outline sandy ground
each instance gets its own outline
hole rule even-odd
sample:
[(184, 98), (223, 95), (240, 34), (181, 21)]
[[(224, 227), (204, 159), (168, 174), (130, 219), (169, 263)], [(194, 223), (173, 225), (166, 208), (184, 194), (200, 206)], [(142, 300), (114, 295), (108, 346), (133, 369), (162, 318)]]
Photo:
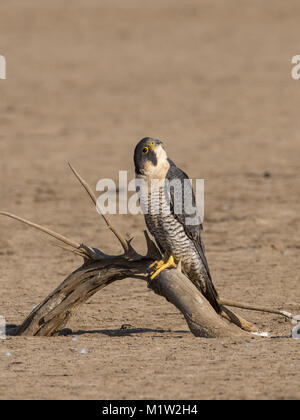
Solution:
[[(0, 53), (7, 58), (7, 80), (0, 80), (0, 208), (46, 225), (70, 237), (112, 253), (120, 251), (118, 244), (106, 228), (66, 165), (69, 159), (93, 187), (103, 177), (117, 179), (119, 169), (133, 171), (132, 156), (135, 144), (142, 137), (150, 135), (164, 140), (170, 157), (193, 178), (205, 178), (205, 241), (208, 260), (215, 283), (222, 297), (284, 309), (300, 314), (299, 263), (300, 196), (299, 162), (300, 144), (300, 82), (291, 78), (291, 57), (299, 53), (299, 1), (283, 1), (193, 1), (83, 0), (63, 1), (11, 0), (0, 5)], [(73, 336), (52, 338), (9, 337), (0, 342), (0, 399), (71, 399), (298, 399), (300, 395), (299, 352), (300, 341), (289, 338), (291, 325), (275, 315), (238, 311), (262, 330), (271, 332), (271, 339), (241, 341), (194, 338), (175, 308), (146, 288), (142, 281), (128, 279), (112, 285), (94, 296), (70, 321)], [(17, 324), (82, 261), (78, 258), (55, 248), (40, 234), (14, 221), (0, 217), (0, 313), (11, 324)], [(141, 253), (145, 249), (142, 232), (145, 225), (141, 216), (117, 215), (113, 219), (120, 229), (135, 236), (134, 245)], [(124, 323), (132, 325), (128, 330), (119, 330)], [(88, 354), (78, 353), (85, 347)]]

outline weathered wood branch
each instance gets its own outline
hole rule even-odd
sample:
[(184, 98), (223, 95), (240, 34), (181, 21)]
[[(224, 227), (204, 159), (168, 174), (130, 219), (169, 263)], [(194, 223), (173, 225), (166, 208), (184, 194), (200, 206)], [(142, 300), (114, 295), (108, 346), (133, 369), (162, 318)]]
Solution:
[(92, 201), (96, 207), (99, 214), (101, 214), (101, 215), (105, 222), (107, 226), (112, 232), (116, 237), (120, 243), (124, 251), (125, 256), (126, 255), (131, 256), (135, 255), (135, 252), (130, 243), (131, 241), (130, 240), (126, 240), (116, 227), (113, 225), (108, 216), (102, 213), (100, 208), (99, 208), (97, 203), (97, 199), (94, 193), (89, 185), (80, 175), (71, 164), (69, 161), (69, 166), (75, 176), (89, 195)]
[(146, 279), (145, 273), (147, 269), (148, 259), (144, 258), (137, 260), (132, 260), (126, 259), (122, 256), (110, 256), (102, 254), (97, 261), (88, 261), (72, 273), (51, 293), (47, 297), (44, 301), (33, 310), (16, 331), (16, 335), (46, 336), (57, 335), (66, 326), (68, 321), (74, 312), (85, 302), (98, 291), (102, 289), (113, 282), (129, 277)]
[[(6, 212), (0, 212), (0, 214), (13, 218), (48, 234), (61, 242), (60, 247), (84, 258), (84, 264), (72, 273), (39, 305), (30, 313), (16, 331), (15, 335), (48, 336), (57, 335), (63, 329), (74, 312), (95, 293), (115, 281), (130, 277), (148, 281), (148, 267), (152, 261), (161, 257), (160, 252), (145, 230), (145, 236), (148, 250), (146, 256), (139, 255), (130, 244), (131, 240), (126, 240), (114, 226), (107, 216), (102, 215), (107, 225), (120, 242), (124, 250), (124, 254), (117, 256), (109, 256), (98, 250), (76, 242), (47, 228)], [(147, 285), (158, 294), (163, 296), (180, 310), (184, 316), (191, 331), (195, 336), (206, 337), (245, 337), (249, 335), (245, 331), (257, 331), (256, 327), (223, 305), (242, 307), (247, 309), (264, 310), (264, 308), (257, 308), (235, 302), (220, 300), (222, 311), (220, 317), (214, 310), (205, 298), (185, 275), (177, 269), (164, 271)], [(96, 204), (96, 198), (92, 190), (70, 164), (73, 172), (90, 196), (94, 204)], [(291, 315), (283, 311), (268, 310), (286, 316)]]
[[(148, 266), (161, 254), (145, 230), (145, 236), (148, 249), (146, 256), (142, 256), (135, 251), (118, 256), (109, 256), (97, 249), (88, 247), (83, 244), (79, 244), (49, 229), (6, 212), (0, 213), (34, 227), (52, 236), (70, 247), (58, 245), (84, 258), (84, 264), (67, 277), (45, 300), (32, 311), (16, 331), (15, 335), (37, 335), (46, 336), (57, 335), (66, 326), (69, 319), (79, 306), (89, 299), (93, 294), (115, 281), (130, 277), (148, 280)], [(225, 323), (191, 282), (178, 270), (168, 270), (161, 273), (154, 282), (149, 283), (149, 287), (154, 289), (158, 293), (162, 295), (182, 312), (192, 332), (198, 336), (224, 337), (241, 335), (242, 331), (238, 333)], [(246, 331), (257, 331), (256, 327), (228, 309), (222, 306), (222, 316)], [(195, 302), (203, 302), (195, 312)], [(177, 294), (173, 292), (176, 287)]]
[(225, 317), (237, 325), (230, 324), (218, 315), (206, 299), (189, 279), (185, 276), (177, 269), (172, 269), (161, 272), (150, 284), (150, 288), (176, 306), (184, 316), (189, 328), (194, 335), (198, 337), (215, 338), (240, 338), (250, 336), (246, 332), (236, 327), (236, 325), (244, 329), (248, 331), (257, 331), (257, 328), (231, 312), (231, 316)]
[[(148, 280), (147, 269), (152, 260), (147, 257), (142, 257), (138, 259), (127, 259), (122, 256), (108, 256), (103, 254), (98, 260), (88, 262), (68, 276), (44, 301), (33, 310), (16, 331), (15, 335), (48, 336), (57, 335), (66, 325), (73, 313), (86, 301), (97, 292), (115, 281), (129, 277)], [(221, 318), (191, 282), (177, 269), (163, 271), (154, 281), (149, 282), (149, 287), (175, 305), (183, 314), (191, 331), (195, 336), (206, 337), (241, 337), (246, 336), (245, 332), (231, 325)], [(240, 318), (236, 316), (238, 323), (241, 327), (244, 325)]]

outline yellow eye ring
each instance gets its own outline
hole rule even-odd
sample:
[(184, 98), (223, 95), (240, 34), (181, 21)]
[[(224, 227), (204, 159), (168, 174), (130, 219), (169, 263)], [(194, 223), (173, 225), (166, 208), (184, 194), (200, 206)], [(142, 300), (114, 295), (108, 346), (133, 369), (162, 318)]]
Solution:
[(143, 154), (147, 154), (149, 151), (149, 147), (147, 146), (143, 148), (142, 152)]

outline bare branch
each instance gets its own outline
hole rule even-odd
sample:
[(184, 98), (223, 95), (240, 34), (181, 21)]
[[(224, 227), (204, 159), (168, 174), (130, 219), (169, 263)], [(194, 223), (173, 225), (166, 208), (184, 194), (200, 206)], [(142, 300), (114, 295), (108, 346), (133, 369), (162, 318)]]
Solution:
[(277, 310), (265, 307), (255, 306), (238, 302), (228, 300), (224, 299), (219, 299), (218, 301), (220, 305), (224, 305), (232, 307), (237, 307), (237, 308), (249, 310), (263, 312), (276, 314), (286, 317), (284, 318), (292, 319), (293, 317), (291, 313), (284, 311)]
[(48, 336), (57, 335), (66, 325), (73, 313), (86, 301), (95, 293), (113, 282), (129, 277), (146, 280), (145, 272), (150, 261), (144, 257), (139, 260), (130, 260), (122, 256), (112, 256), (103, 254), (97, 261), (88, 261), (72, 273), (51, 293), (36, 307), (32, 311), (18, 328), (15, 333), (16, 335), (43, 336)]
[[(79, 181), (86, 191), (92, 200), (95, 205), (97, 205), (97, 199), (94, 193), (91, 188), (88, 184), (79, 174), (71, 164), (69, 161), (68, 164), (71, 170), (75, 176)], [(106, 220), (106, 216), (104, 215), (101, 216), (104, 218), (105, 222)]]
[[(151, 260), (143, 256), (138, 260), (130, 260), (124, 256), (110, 256), (104, 255), (97, 261), (89, 261), (71, 274), (30, 313), (16, 331), (15, 335), (48, 336), (57, 335), (66, 325), (72, 315), (86, 301), (95, 293), (112, 283), (129, 277), (147, 280), (145, 273)], [(248, 338), (249, 335), (223, 320), (215, 311), (190, 280), (178, 270), (166, 270), (149, 283), (149, 287), (165, 298), (179, 309), (184, 316), (191, 331), (194, 335), (204, 337), (219, 337)]]
[(125, 254), (132, 254), (132, 249), (130, 246), (130, 244), (117, 229), (113, 225), (108, 217), (102, 213), (97, 204), (97, 199), (94, 193), (91, 188), (88, 184), (79, 174), (74, 168), (69, 161), (68, 164), (73, 173), (78, 180), (85, 189), (95, 205), (99, 214), (102, 216), (105, 222), (108, 227), (113, 233), (117, 238), (121, 244), (124, 250)]
[[(236, 326), (248, 332), (257, 331), (255, 326), (230, 310), (225, 306), (229, 306), (281, 315), (287, 318), (293, 318), (290, 313), (263, 307), (249, 305), (223, 299), (219, 299), (222, 311), (220, 317), (213, 309), (205, 298), (193, 284), (181, 271), (180, 266), (175, 270), (165, 270), (153, 281), (149, 282), (148, 268), (150, 263), (157, 259), (161, 258), (161, 254), (154, 241), (149, 237), (148, 232), (144, 231), (145, 238), (147, 243), (147, 256), (140, 256), (131, 245), (132, 238), (128, 240), (114, 227), (107, 216), (103, 215), (97, 205), (97, 198), (88, 184), (69, 163), (71, 170), (89, 195), (108, 227), (118, 239), (124, 250), (124, 255), (106, 255), (99, 250), (76, 242), (47, 228), (7, 212), (0, 211), (0, 215), (10, 217), (51, 236), (64, 244), (54, 244), (61, 248), (84, 258), (84, 264), (69, 276), (36, 308), (29, 315), (15, 333), (21, 335), (56, 335), (66, 323), (79, 306), (99, 290), (115, 281), (130, 277), (144, 280), (148, 280), (148, 287), (164, 297), (182, 312), (192, 333), (197, 336), (212, 337), (250, 337), (243, 331), (239, 331)], [(222, 317), (231, 323), (226, 322)]]
[[(98, 250), (90, 248), (82, 244), (77, 243), (74, 241), (45, 227), (29, 221), (10, 213), (1, 211), (0, 214), (14, 219), (43, 232), (72, 247), (70, 248), (59, 244), (51, 243), (52, 244), (80, 256), (86, 261), (91, 260), (97, 261), (102, 260), (104, 255)], [(219, 302), (222, 307), (222, 311), (221, 316), (226, 319), (235, 324), (246, 331), (258, 331), (255, 326), (227, 308), (225, 307), (228, 306), (244, 309), (258, 311), (277, 314), (289, 319), (293, 317), (289, 312), (277, 310), (265, 307), (254, 306), (238, 302), (223, 299), (219, 299)], [(131, 240), (126, 241), (131, 256), (135, 256), (135, 260), (140, 260), (149, 261), (155, 259), (160, 258), (160, 252), (146, 231), (144, 231), (148, 249), (146, 257), (142, 257), (134, 251), (130, 244)], [(131, 275), (138, 278), (146, 279), (146, 269), (144, 273), (140, 271), (137, 273), (132, 272)], [(122, 258), (122, 256), (116, 256), (115, 258)], [(128, 251), (126, 255), (128, 256)]]
[(226, 323), (215, 311), (206, 299), (189, 279), (177, 269), (163, 270), (155, 279), (149, 282), (149, 287), (156, 293), (163, 296), (171, 303), (177, 307), (184, 316), (191, 331), (194, 335), (200, 337), (215, 338), (219, 337), (244, 338), (250, 337), (247, 333), (236, 328), (237, 326), (247, 331), (258, 331), (254, 326), (247, 328), (241, 321), (239, 317), (235, 316), (235, 323), (229, 316), (227, 319), (237, 325)]
[(0, 211), (0, 214), (11, 218), (19, 221), (23, 223), (47, 234), (68, 245), (76, 249), (80, 248), (80, 244), (60, 234), (53, 231), (48, 228), (38, 224), (34, 223), (10, 213), (2, 211)]
[(57, 247), (59, 247), (59, 248), (75, 254), (82, 257), (82, 258), (86, 259), (89, 257), (83, 252), (82, 252), (79, 250), (62, 245), (60, 243), (56, 243), (51, 241), (49, 241), (50, 245)]

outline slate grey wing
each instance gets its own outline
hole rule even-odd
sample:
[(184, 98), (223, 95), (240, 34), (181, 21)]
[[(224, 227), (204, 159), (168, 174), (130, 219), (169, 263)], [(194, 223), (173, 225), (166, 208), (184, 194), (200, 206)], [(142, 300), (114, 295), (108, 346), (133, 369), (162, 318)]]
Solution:
[[(213, 284), (205, 253), (204, 245), (201, 237), (202, 223), (199, 213), (196, 207), (196, 201), (192, 186), (188, 176), (170, 160), (170, 167), (166, 177), (170, 182), (175, 179), (179, 180), (181, 183), (181, 193), (177, 199), (182, 200), (182, 206), (181, 211), (177, 213), (175, 208), (176, 204), (175, 190), (171, 185), (170, 192), (170, 205), (171, 211), (180, 224), (183, 226), (185, 233), (193, 243), (204, 267), (205, 272), (200, 281), (193, 282), (196, 286), (210, 302), (217, 312), (220, 312), (220, 307), (217, 301), (218, 297), (218, 294)], [(204, 276), (205, 287), (200, 286)], [(187, 202), (191, 204), (186, 206), (183, 204)], [(192, 278), (195, 276), (190, 276), (191, 272), (186, 274)], [(193, 221), (193, 224), (190, 223), (192, 217)]]
[(149, 220), (149, 219), (145, 214), (145, 222), (148, 229), (151, 235), (154, 237), (156, 244), (158, 247), (162, 255), (164, 255), (166, 251), (166, 249), (165, 249), (157, 236), (156, 231), (153, 227), (153, 226)]

